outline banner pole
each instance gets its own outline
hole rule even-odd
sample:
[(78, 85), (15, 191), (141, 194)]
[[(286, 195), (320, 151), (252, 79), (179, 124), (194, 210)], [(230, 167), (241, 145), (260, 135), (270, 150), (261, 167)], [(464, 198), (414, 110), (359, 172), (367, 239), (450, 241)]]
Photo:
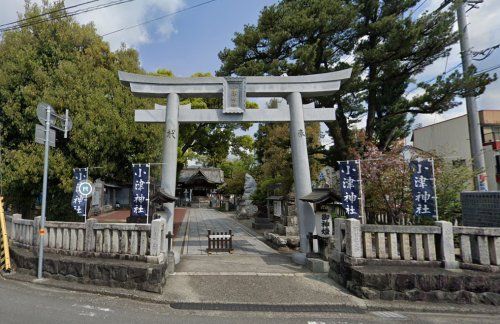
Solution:
[(360, 204), (361, 222), (362, 224), (366, 224), (365, 202), (364, 198), (364, 194), (362, 182), (362, 181), (361, 160), (357, 160), (358, 164), (359, 179), (359, 185), (360, 195), (359, 200), (360, 198)]
[(147, 210), (146, 214), (147, 218), (147, 223), (150, 224), (149, 217), (150, 219), (149, 214), (150, 200), (149, 202), (150, 196), (150, 165), (148, 162), (146, 165), (148, 172), (148, 183), (147, 181), (148, 186), (148, 190), (147, 205)]
[(434, 194), (435, 212), (435, 216), (437, 222), (439, 220), (438, 211), (437, 193), (436, 190), (436, 179), (434, 163), (434, 159), (432, 158), (429, 160), (431, 161), (433, 177), (433, 186)]

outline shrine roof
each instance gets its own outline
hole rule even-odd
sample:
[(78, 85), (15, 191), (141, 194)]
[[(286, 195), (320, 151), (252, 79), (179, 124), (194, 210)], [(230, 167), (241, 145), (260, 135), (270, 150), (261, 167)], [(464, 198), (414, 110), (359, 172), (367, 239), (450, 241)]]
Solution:
[(178, 199), (176, 197), (168, 193), (162, 188), (160, 188), (153, 196), (151, 199), (151, 202), (160, 203), (160, 204), (172, 202), (174, 202)]
[(196, 167), (194, 168), (185, 168), (181, 170), (178, 179), (178, 183), (188, 183), (195, 179), (204, 178), (208, 183), (215, 184), (224, 184), (224, 174), (222, 170), (218, 168), (206, 168)]
[(341, 197), (336, 192), (332, 191), (329, 189), (314, 189), (311, 193), (301, 198), (300, 199), (300, 200), (312, 203), (325, 203), (339, 201), (341, 200)]

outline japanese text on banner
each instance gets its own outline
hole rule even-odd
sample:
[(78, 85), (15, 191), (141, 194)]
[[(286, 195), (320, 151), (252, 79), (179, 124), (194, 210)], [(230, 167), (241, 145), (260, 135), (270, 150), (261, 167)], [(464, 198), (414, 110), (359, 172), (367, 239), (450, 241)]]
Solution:
[(132, 216), (141, 217), (148, 217), (149, 211), (149, 186), (150, 182), (149, 178), (150, 170), (150, 164), (133, 164), (133, 176), (132, 199)]
[(411, 177), (411, 181), (413, 201), (413, 206), (414, 216), (419, 217), (437, 217), (437, 206), (435, 194), (434, 168), (432, 159), (428, 159), (424, 160), (415, 160), (410, 162), (410, 168), (412, 173)]
[(349, 218), (359, 218), (361, 215), (361, 185), (360, 162), (359, 160), (352, 160), (348, 161), (339, 161), (340, 181), (340, 185), (342, 200), (342, 204)]
[(87, 209), (87, 198), (81, 195), (77, 191), (77, 186), (80, 182), (88, 179), (88, 168), (74, 168), (73, 171), (73, 177), (74, 181), (73, 190), (72, 202), (71, 203), (72, 207), (76, 212), (79, 216), (86, 217)]

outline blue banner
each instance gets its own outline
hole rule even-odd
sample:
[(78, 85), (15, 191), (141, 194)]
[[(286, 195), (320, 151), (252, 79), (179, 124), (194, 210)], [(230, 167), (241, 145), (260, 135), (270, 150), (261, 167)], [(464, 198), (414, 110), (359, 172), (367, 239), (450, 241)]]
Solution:
[(149, 187), (150, 181), (149, 177), (150, 173), (150, 164), (133, 164), (133, 176), (132, 199), (132, 216), (141, 217), (148, 217), (149, 213)]
[(349, 218), (360, 218), (361, 214), (361, 183), (360, 160), (351, 160), (349, 161), (339, 161), (340, 181), (340, 185), (342, 200), (342, 204)]
[(410, 161), (411, 177), (411, 181), (413, 201), (413, 208), (414, 216), (419, 217), (430, 217), (437, 218), (437, 205), (435, 191), (434, 166), (432, 159), (423, 159)]
[(88, 178), (88, 168), (73, 168), (73, 174), (74, 184), (73, 188), (72, 207), (76, 212), (79, 216), (86, 217), (87, 215), (87, 198), (79, 194), (76, 189), (79, 182), (89, 179)]

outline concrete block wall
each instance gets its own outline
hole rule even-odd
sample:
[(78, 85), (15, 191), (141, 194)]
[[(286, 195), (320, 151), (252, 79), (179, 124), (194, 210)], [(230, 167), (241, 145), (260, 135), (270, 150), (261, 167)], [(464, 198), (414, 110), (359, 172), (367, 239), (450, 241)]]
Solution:
[(500, 191), (493, 191), (489, 192), (461, 192), (462, 216), (462, 223), (464, 226), (485, 227), (500, 227)]

